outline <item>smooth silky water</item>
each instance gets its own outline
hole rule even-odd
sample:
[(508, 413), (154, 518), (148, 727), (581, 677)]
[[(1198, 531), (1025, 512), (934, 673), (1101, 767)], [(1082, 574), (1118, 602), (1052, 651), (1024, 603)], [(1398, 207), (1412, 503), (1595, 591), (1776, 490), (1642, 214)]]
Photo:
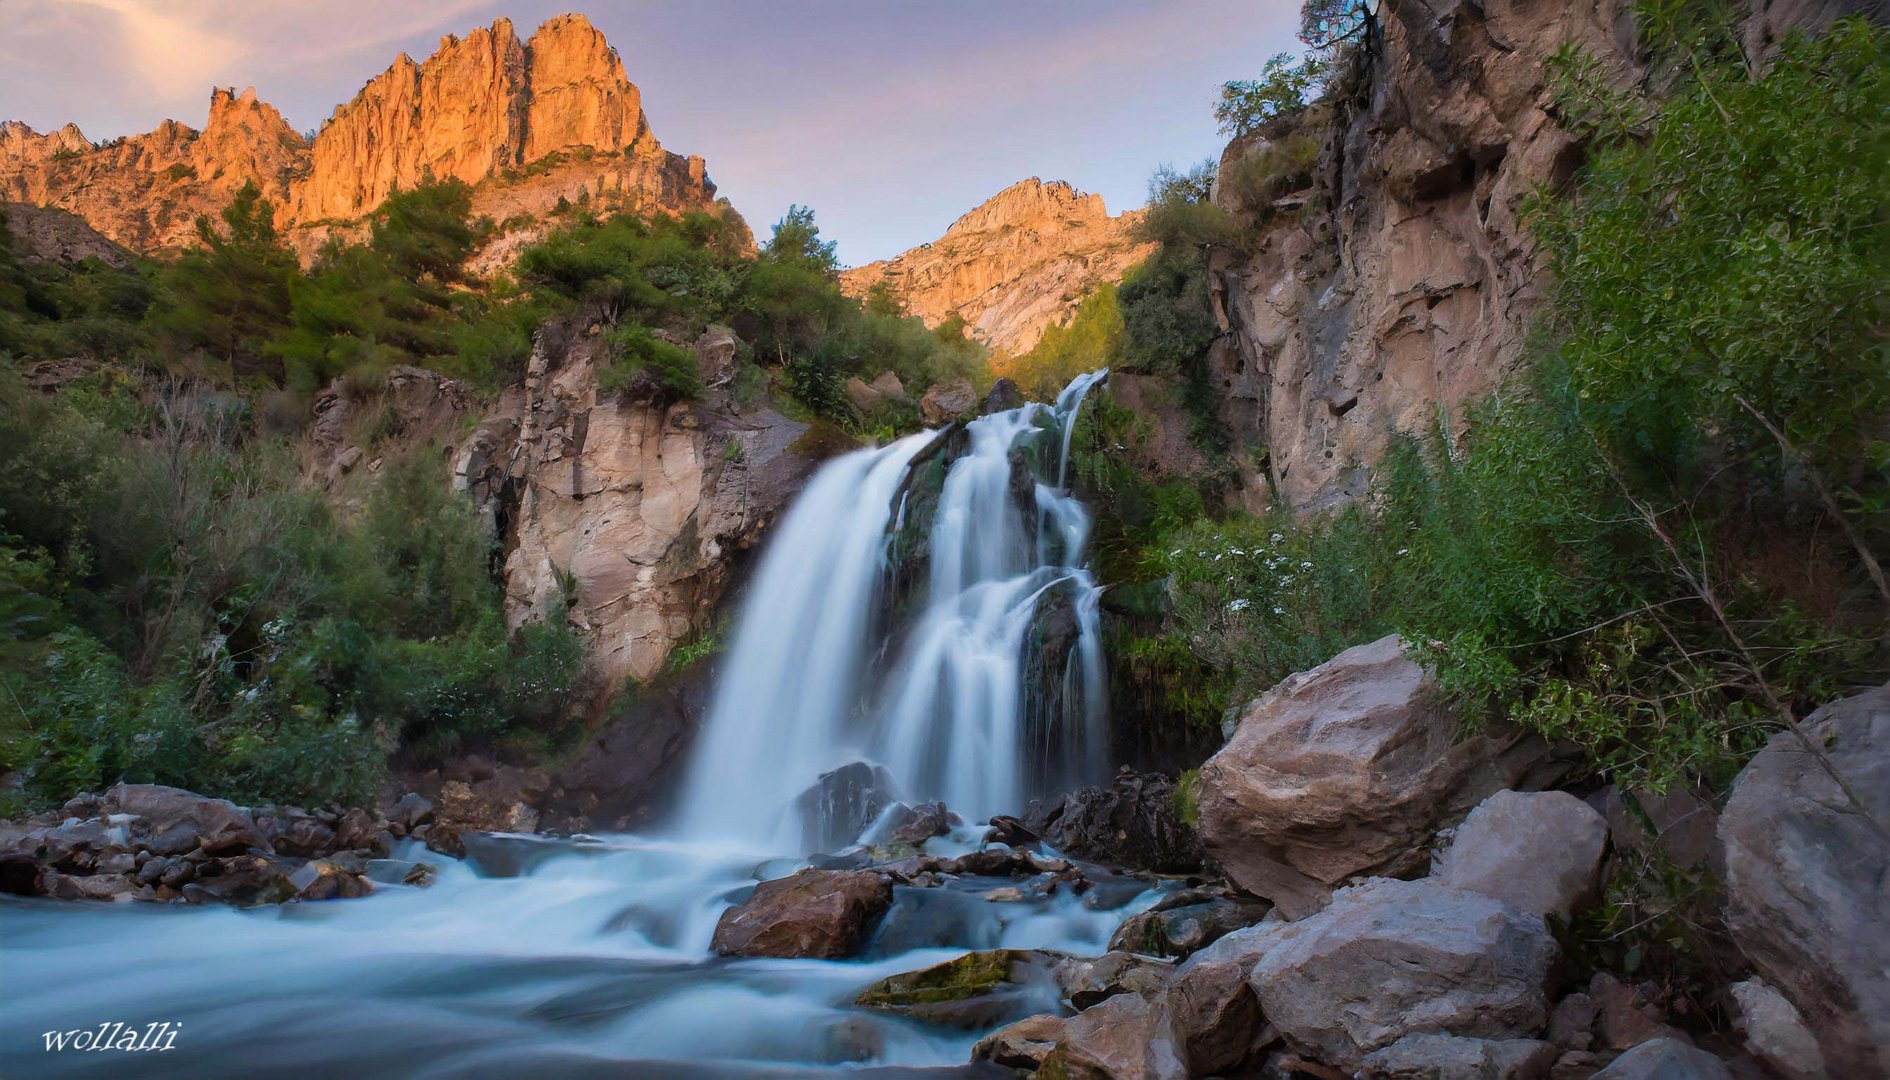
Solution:
[[(1123, 917), (1153, 901), (1149, 892), (1101, 911), (1066, 893), (1037, 903), (986, 903), (972, 891), (898, 889), (913, 907), (896, 933), (893, 915), (863, 958), (849, 961), (718, 959), (708, 948), (718, 916), (759, 879), (789, 873), (806, 854), (795, 798), (826, 771), (861, 758), (886, 765), (908, 801), (941, 799), (973, 823), (1101, 771), (1104, 736), (1096, 585), (1083, 565), (1089, 518), (1066, 490), (1070, 425), (1101, 372), (1077, 379), (1053, 407), (1033, 405), (973, 420), (937, 494), (925, 588), (915, 609), (893, 618), (886, 610), (894, 539), (907, 523), (910, 467), (939, 435), (929, 432), (834, 459), (815, 475), (773, 534), (748, 594), (674, 818), (655, 834), (574, 841), (523, 837), (484, 843), (485, 856), (458, 863), (411, 845), (397, 854), (441, 867), (431, 887), (382, 886), (368, 899), (246, 909), (12, 900), (0, 904), (0, 1077), (606, 1077), (866, 1075), (962, 1065), (979, 1033), (924, 1027), (850, 1005), (870, 982), (984, 947), (1048, 948), (1097, 955)], [(44, 1051), (42, 1033), (117, 1023), (181, 1023), (169, 1052)], [(1038, 613), (1051, 601), (1065, 606), (1075, 641), (1053, 664), (1030, 647)], [(1018, 496), (1012, 460), (1035, 462), (1028, 499)], [(930, 842), (947, 853), (975, 844), (978, 829)]]

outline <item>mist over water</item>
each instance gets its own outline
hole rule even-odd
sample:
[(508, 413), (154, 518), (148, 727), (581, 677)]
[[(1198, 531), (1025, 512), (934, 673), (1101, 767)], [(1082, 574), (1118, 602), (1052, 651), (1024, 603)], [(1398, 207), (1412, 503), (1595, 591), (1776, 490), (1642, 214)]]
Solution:
[[(860, 758), (885, 766), (907, 801), (941, 799), (975, 825), (927, 843), (944, 854), (976, 847), (987, 815), (1020, 811), (1026, 799), (1099, 774), (1105, 737), (1097, 587), (1084, 565), (1090, 518), (1067, 490), (1069, 427), (1102, 372), (1077, 379), (1053, 407), (1034, 404), (970, 421), (933, 497), (918, 488), (921, 458), (953, 434), (928, 432), (831, 460), (816, 474), (772, 535), (742, 611), (673, 822), (656, 836), (478, 838), (465, 863), (444, 859), (408, 841), (397, 856), (443, 866), (430, 888), (383, 885), (368, 899), (246, 909), (0, 899), (0, 1075), (11, 1077), (518, 1077), (759, 1077), (962, 1065), (979, 1033), (926, 1027), (850, 1005), (869, 983), (986, 947), (1048, 948), (1095, 955), (1125, 916), (1153, 901), (1130, 886), (1112, 905), (1068, 893), (1029, 902), (987, 903), (991, 880), (896, 890), (895, 909), (859, 960), (722, 960), (709, 952), (716, 920), (758, 880), (790, 874), (805, 853), (795, 799), (824, 772)], [(45, 1052), (41, 1033), (117, 1023), (182, 1023), (171, 1052)], [(895, 590), (900, 538), (924, 537), (925, 575)], [(918, 504), (934, 505), (929, 522), (912, 518)]]

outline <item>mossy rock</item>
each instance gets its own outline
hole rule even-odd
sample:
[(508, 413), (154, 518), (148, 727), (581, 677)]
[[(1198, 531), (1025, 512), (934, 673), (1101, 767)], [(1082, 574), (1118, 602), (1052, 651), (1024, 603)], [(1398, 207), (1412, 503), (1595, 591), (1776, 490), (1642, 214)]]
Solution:
[(891, 976), (868, 987), (854, 999), (858, 1005), (925, 1022), (960, 1028), (988, 1027), (1053, 1007), (1057, 994), (1051, 970), (1064, 959), (1057, 954), (1026, 950), (1001, 949), (971, 953), (925, 969)]

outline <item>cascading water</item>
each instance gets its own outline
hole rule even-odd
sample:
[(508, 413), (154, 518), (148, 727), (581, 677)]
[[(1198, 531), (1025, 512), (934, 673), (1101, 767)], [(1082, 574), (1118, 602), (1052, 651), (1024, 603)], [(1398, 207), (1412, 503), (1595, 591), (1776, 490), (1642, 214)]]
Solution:
[[(250, 910), (0, 899), (0, 1057), (10, 1078), (182, 1078), (343, 1073), (364, 1079), (541, 1076), (769, 1078), (856, 1074), (854, 1065), (947, 1066), (965, 1061), (980, 1031), (929, 1027), (850, 1005), (872, 980), (933, 965), (970, 949), (1039, 948), (1097, 955), (1125, 916), (1155, 900), (1134, 881), (989, 904), (990, 878), (896, 888), (894, 906), (860, 956), (850, 962), (712, 958), (717, 919), (760, 878), (790, 873), (801, 860), (756, 857), (803, 851), (795, 797), (824, 771), (862, 757), (877, 760), (909, 799), (942, 798), (971, 822), (1097, 770), (1103, 742), (1097, 588), (1082, 564), (1090, 521), (1067, 491), (1069, 429), (1100, 373), (1076, 380), (1052, 407), (1032, 405), (846, 456), (823, 466), (775, 532), (745, 606), (671, 836), (570, 839), (466, 836), (467, 860), (445, 860), (408, 839), (392, 855), (439, 865), (436, 885), (405, 887), (401, 861), (370, 898)], [(42, 1032), (115, 1022), (179, 1024), (177, 1048), (160, 1055), (48, 1054), (36, 1049)], [(970, 850), (982, 829), (926, 841), (930, 853)]]
[[(689, 775), (677, 822), (681, 836), (798, 851), (804, 833), (795, 802), (823, 773), (863, 757), (887, 766), (903, 798), (943, 801), (970, 820), (1021, 810), (1028, 795), (1099, 772), (1105, 737), (1097, 587), (1083, 563), (1090, 524), (1085, 508), (1065, 490), (1070, 431), (1088, 392), (1107, 376), (1103, 370), (1075, 379), (1052, 408), (1035, 403), (975, 419), (958, 432), (926, 433), (838, 458), (821, 469), (772, 539), (739, 622)], [(930, 564), (907, 619), (888, 619), (896, 560), (922, 557)], [(889, 630), (900, 647), (886, 663), (874, 629)], [(924, 485), (943, 466), (935, 493)]]

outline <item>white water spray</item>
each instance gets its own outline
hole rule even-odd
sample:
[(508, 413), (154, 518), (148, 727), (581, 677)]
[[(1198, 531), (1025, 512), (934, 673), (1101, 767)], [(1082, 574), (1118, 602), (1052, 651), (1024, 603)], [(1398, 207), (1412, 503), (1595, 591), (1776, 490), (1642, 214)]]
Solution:
[[(1020, 811), (1027, 797), (1100, 774), (1105, 736), (1098, 589), (1084, 565), (1090, 518), (1066, 489), (1070, 436), (1077, 412), (1105, 370), (1074, 379), (1053, 407), (1031, 404), (971, 421), (962, 433), (926, 433), (839, 458), (823, 466), (772, 538), (742, 612), (693, 761), (678, 820), (683, 835), (775, 851), (800, 849), (803, 830), (794, 803), (823, 773), (863, 757), (886, 765), (908, 801), (941, 799), (968, 820)], [(894, 536), (920, 537), (930, 566), (910, 618), (886, 624)], [(963, 451), (949, 459), (929, 522), (905, 520), (923, 498), (914, 475), (939, 453), (959, 450), (957, 436)], [(881, 640), (901, 643), (893, 662), (885, 663)]]

